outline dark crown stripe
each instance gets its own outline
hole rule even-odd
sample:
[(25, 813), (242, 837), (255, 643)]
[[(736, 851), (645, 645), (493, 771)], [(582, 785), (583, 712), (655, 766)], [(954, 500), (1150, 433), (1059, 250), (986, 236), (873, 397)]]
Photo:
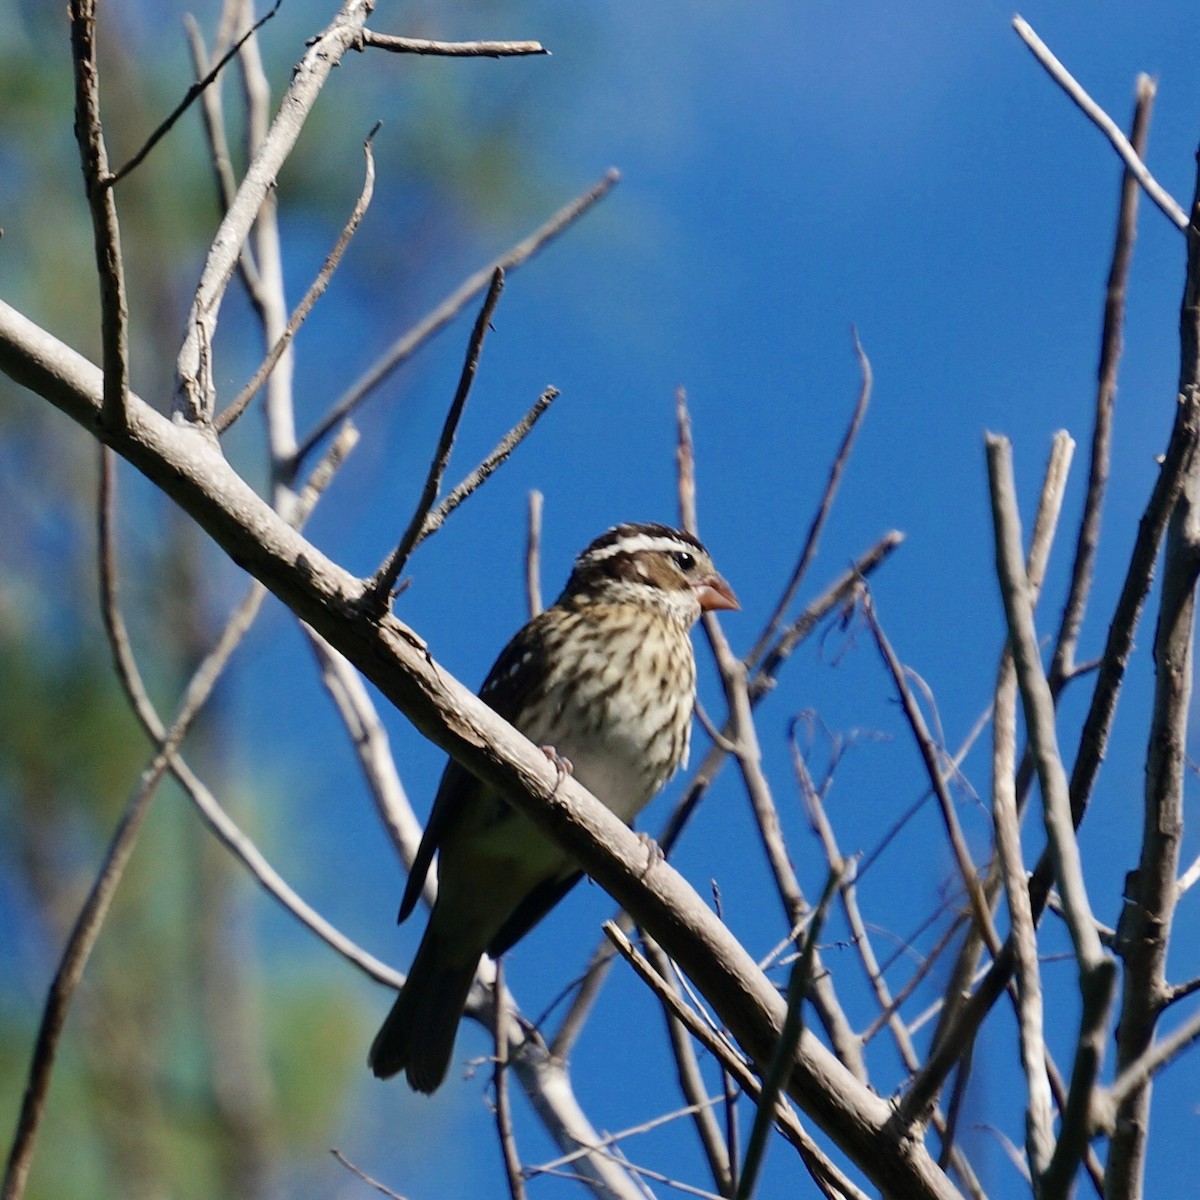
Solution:
[(680, 546), (704, 552), (702, 544), (692, 534), (658, 523), (637, 524), (628, 523), (616, 526), (593, 541), (579, 556), (579, 561), (598, 561), (622, 553), (650, 550), (667, 552)]

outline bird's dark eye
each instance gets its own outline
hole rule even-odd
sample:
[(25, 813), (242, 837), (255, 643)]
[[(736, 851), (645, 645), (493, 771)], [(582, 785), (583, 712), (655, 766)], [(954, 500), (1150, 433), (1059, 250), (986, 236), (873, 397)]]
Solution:
[(696, 565), (696, 561), (695, 557), (692, 553), (685, 551), (678, 551), (673, 553), (672, 557), (677, 565), (682, 571), (687, 572), (691, 571)]

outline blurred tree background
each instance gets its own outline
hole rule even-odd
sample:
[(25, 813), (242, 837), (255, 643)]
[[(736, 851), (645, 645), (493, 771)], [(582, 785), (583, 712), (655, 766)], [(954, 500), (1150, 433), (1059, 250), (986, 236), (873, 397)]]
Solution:
[[(71, 1015), (29, 1191), (30, 1199), (298, 1195), (293, 1186), (334, 1141), (363, 1058), (362, 1033), (374, 1017), (348, 1018), (346, 989), (319, 949), (298, 972), (296, 954), (274, 952), (258, 932), (250, 907), (258, 895), (228, 854), (204, 833), (172, 781), (163, 783)], [(98, 462), (95, 443), (0, 378), (0, 826), (0, 1123), (13, 1127), (44, 989), (148, 748), (114, 676), (99, 618), (95, 514)], [(381, 58), (365, 67), (353, 93), (331, 88), (285, 173), (289, 234), (318, 261), (354, 196), (329, 180), (358, 181), (368, 113), (397, 113), (379, 136), (406, 167), (379, 198), (374, 227), (406, 230), (404, 237), (377, 237), (341, 274), (329, 321), (357, 322), (357, 332), (377, 345), (428, 298), (408, 289), (450, 245), (459, 257), (434, 273), (447, 274), (480, 257), (482, 240), (530, 214), (537, 165), (513, 136), (522, 116), (523, 87), (460, 69), (405, 69)], [(71, 125), (73, 91), (64, 8), (7, 0), (0, 4), (0, 268), (7, 297), (94, 358), (99, 354), (91, 239)], [(213, 172), (197, 106), (122, 189), (128, 268), (139, 284), (131, 293), (134, 375), (143, 394), (168, 404), (179, 338), (202, 255), (220, 213)], [(152, 695), (166, 710), (215, 636), (218, 616), (240, 588), (236, 573), (202, 557), (203, 533), (140, 481), (128, 476), (121, 523), (124, 604)], [(114, 159), (129, 155), (181, 98), (192, 78), (181, 11), (147, 0), (103, 6), (101, 60), (107, 132)], [(269, 851), (287, 836), (270, 815), (282, 774), (269, 745), (232, 764), (233, 720), (221, 688), (189, 737), (189, 759)], [(273, 79), (328, 14), (328, 4), (298, 0), (282, 6), (262, 44)], [(386, 276), (395, 310), (362, 323), (354, 301)], [(241, 114), (233, 71), (225, 74), (231, 145), (240, 164)], [(260, 430), (247, 428), (239, 450), (252, 476), (262, 459)], [(212, 40), (220, 8), (212, 3), (192, 8), (203, 37)], [(406, 6), (407, 32), (420, 37), (431, 5)], [(232, 349), (249, 372), (263, 349), (247, 336)], [(519, 6), (497, 5), (490, 19), (512, 18)], [(487, 105), (471, 103), (479, 87), (489, 89)], [(333, 369), (315, 387), (337, 385)]]

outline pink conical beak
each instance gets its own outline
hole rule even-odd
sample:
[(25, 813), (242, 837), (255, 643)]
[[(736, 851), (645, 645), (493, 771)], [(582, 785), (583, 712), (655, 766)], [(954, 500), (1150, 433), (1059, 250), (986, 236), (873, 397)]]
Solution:
[(714, 573), (700, 580), (696, 586), (696, 593), (702, 611), (727, 610), (739, 610), (740, 605), (729, 584), (718, 574)]

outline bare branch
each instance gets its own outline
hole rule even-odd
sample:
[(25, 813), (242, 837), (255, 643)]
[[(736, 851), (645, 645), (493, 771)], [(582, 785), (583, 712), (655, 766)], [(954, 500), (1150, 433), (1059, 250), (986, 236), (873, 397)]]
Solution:
[(215, 397), (212, 375), (211, 349), (221, 303), (245, 241), (330, 72), (352, 46), (373, 5), (371, 0), (344, 0), (330, 25), (313, 39), (293, 75), (269, 131), (249, 165), (244, 179), (212, 242), (195, 295), (177, 365), (179, 386), (174, 409), (186, 423), (206, 426), (211, 421)]
[(476, 375), (483, 345), (504, 284), (504, 270), (498, 267), (493, 274), (489, 289), (472, 330), (455, 394), (448, 410), (419, 501), (406, 530), (395, 550), (373, 576), (364, 600), (375, 612), (382, 611), (390, 604), (391, 593), (402, 570), (418, 541), (425, 532), (431, 508), (438, 495), (468, 396)]
[(1149, 197), (1180, 230), (1187, 230), (1189, 222), (1188, 216), (1178, 204), (1154, 178), (1129, 140), (1109, 115), (1095, 102), (1022, 18), (1016, 15), (1013, 19), (1013, 27), (1047, 72), (1081, 110), (1105, 135)]
[(403, 1196), (389, 1188), (379, 1181), (364, 1172), (335, 1148), (329, 1151), (337, 1161), (360, 1180), (391, 1200), (406, 1200)]
[[(721, 1196), (731, 1196), (733, 1192), (733, 1168), (730, 1148), (723, 1137), (707, 1095), (693, 1043), (686, 1028), (670, 1005), (663, 1003), (663, 1010), (681, 1092), (689, 1107), (716, 1188)], [(669, 960), (652, 938), (644, 938), (644, 952), (663, 984), (670, 987), (671, 970)]]
[[(1178, 389), (1182, 411), (1188, 412), (1190, 450), (1182, 488), (1172, 511), (1164, 543), (1161, 594), (1154, 644), (1154, 697), (1146, 752), (1142, 837), (1137, 868), (1130, 874), (1118, 930), (1118, 951), (1124, 963), (1122, 1006), (1117, 1029), (1117, 1069), (1120, 1073), (1150, 1050), (1167, 989), (1166, 963), (1178, 896), (1177, 874), (1184, 822), (1184, 786), (1188, 771), (1187, 746), (1193, 685), (1196, 591), (1200, 570), (1200, 539), (1197, 535), (1197, 518), (1200, 513), (1200, 468), (1196, 459), (1198, 403), (1200, 399), (1200, 246), (1194, 217), (1200, 209), (1200, 174), (1197, 170), (1192, 201), (1193, 224), (1189, 230), (1186, 273), (1179, 318), (1180, 354)], [(1109, 1189), (1134, 1190), (1143, 1176), (1150, 1115), (1149, 1075), (1142, 1088), (1131, 1090), (1118, 1107), (1109, 1156)]]
[[(1107, 284), (1086, 498), (1078, 532), (1068, 597), (1065, 601), (1049, 677), (1055, 691), (1076, 671), (1075, 654), (1092, 581), (1100, 533), (1102, 508), (1110, 466), (1112, 425), (1121, 352), (1127, 282), (1136, 238), (1139, 186), (1128, 167), (1123, 174), (1117, 228)], [(1154, 82), (1144, 75), (1139, 76), (1130, 144), (1140, 159), (1145, 152), (1155, 92)]]
[(1115, 963), (1105, 952), (1097, 934), (1083, 878), (1078, 844), (1075, 838), (1067, 779), (1058, 750), (1053, 700), (1038, 652), (1029, 582), (1022, 559), (1010, 450), (1006, 440), (989, 435), (987, 442), (989, 476), (995, 531), (996, 559), (1019, 689), (1043, 798), (1044, 819), (1059, 889), (1079, 966), (1083, 1008), (1067, 1107), (1053, 1157), (1042, 1177), (1043, 1194), (1049, 1197), (1066, 1194), (1090, 1134), (1089, 1109), (1095, 1080), (1103, 1058), (1104, 1032), (1116, 979)]
[(737, 1200), (751, 1200), (765, 1155), (767, 1137), (773, 1122), (772, 1115), (779, 1099), (804, 1026), (803, 1007), (805, 996), (812, 988), (817, 943), (831, 904), (845, 876), (847, 864), (842, 860), (832, 866), (825, 887), (812, 916), (801, 951), (791, 971), (787, 991), (787, 1012), (780, 1036), (764, 1078), (757, 1111), (739, 1177)]
[[(617, 926), (611, 921), (604, 924), (604, 932), (616, 950), (679, 1021), (719, 1060), (745, 1093), (757, 1102), (762, 1094), (762, 1085), (733, 1047), (711, 1029), (681, 1000), (675, 991), (637, 951)], [(840, 1172), (809, 1137), (790, 1108), (782, 1099), (777, 1099), (773, 1117), (779, 1129), (797, 1149), (813, 1177), (824, 1188), (834, 1186), (850, 1200), (866, 1200), (865, 1194)]]
[(128, 306), (116, 200), (109, 183), (108, 155), (101, 121), (95, 23), (96, 0), (70, 0), (69, 13), (75, 85), (75, 128), (93, 231), (94, 251), (100, 289), (102, 364), (104, 368), (103, 421), (116, 427), (124, 425), (129, 379)]
[(881, 627), (869, 594), (864, 597), (863, 610), (882, 657), (900, 697), (904, 712), (920, 753), (946, 828), (948, 840), (971, 905), (973, 915), (993, 955), (998, 951), (1000, 942), (959, 822), (953, 800), (949, 792), (937, 748), (908, 682), (905, 670)]
[(495, 1057), (493, 1080), (497, 1133), (509, 1186), (511, 1200), (525, 1200), (526, 1194), (519, 1155), (516, 1148), (507, 1083), (509, 1034), (508, 1029), (510, 1018), (508, 1007), (501, 998), (504, 986), (503, 962), (496, 961), (496, 990), (498, 998), (494, 1006), (494, 1027)]
[(774, 610), (752, 648), (743, 658), (748, 668), (753, 669), (759, 662), (778, 632), (788, 609), (791, 605), (816, 554), (821, 534), (825, 526), (856, 439), (865, 417), (872, 389), (872, 374), (870, 362), (862, 347), (856, 330), (852, 330), (853, 343), (861, 374), (861, 386), (852, 416), (830, 470), (821, 500), (810, 524), (799, 558)]
[(1150, 1046), (1136, 1059), (1123, 1067), (1104, 1097), (1097, 1110), (1110, 1114), (1105, 1124), (1111, 1129), (1116, 1118), (1116, 1110), (1134, 1095), (1146, 1089), (1156, 1073), (1171, 1063), (1200, 1037), (1200, 1012), (1197, 1012), (1166, 1037)]
[(328, 285), (371, 202), (375, 180), (375, 170), (372, 141), (378, 128), (378, 123), (371, 131), (364, 143), (364, 153), (366, 165), (364, 183), (358, 199), (340, 235), (306, 293), (291, 315), (284, 330), (274, 342), (263, 361), (239, 394), (216, 419), (215, 423), (218, 434), (224, 433), (241, 414), (261, 387), (294, 339), (297, 332)]
[(391, 52), (421, 55), (458, 57), (488, 57), (493, 58), (550, 54), (538, 41), (492, 41), (444, 42), (382, 34), (364, 28), (355, 49), (376, 48)]
[(504, 436), (482, 461), (455, 486), (428, 516), (423, 530), (417, 540), (417, 545), (437, 531), (453, 511), (482, 485), (509, 457), (559, 396), (558, 390), (551, 385), (545, 389), (526, 413)]
[(221, 71), (251, 37), (276, 15), (282, 0), (277, 0), (272, 8), (247, 30), (204, 76), (191, 85), (178, 105), (151, 134), (138, 152), (105, 181), (105, 186), (111, 188), (137, 168), (198, 97), (214, 83)]

